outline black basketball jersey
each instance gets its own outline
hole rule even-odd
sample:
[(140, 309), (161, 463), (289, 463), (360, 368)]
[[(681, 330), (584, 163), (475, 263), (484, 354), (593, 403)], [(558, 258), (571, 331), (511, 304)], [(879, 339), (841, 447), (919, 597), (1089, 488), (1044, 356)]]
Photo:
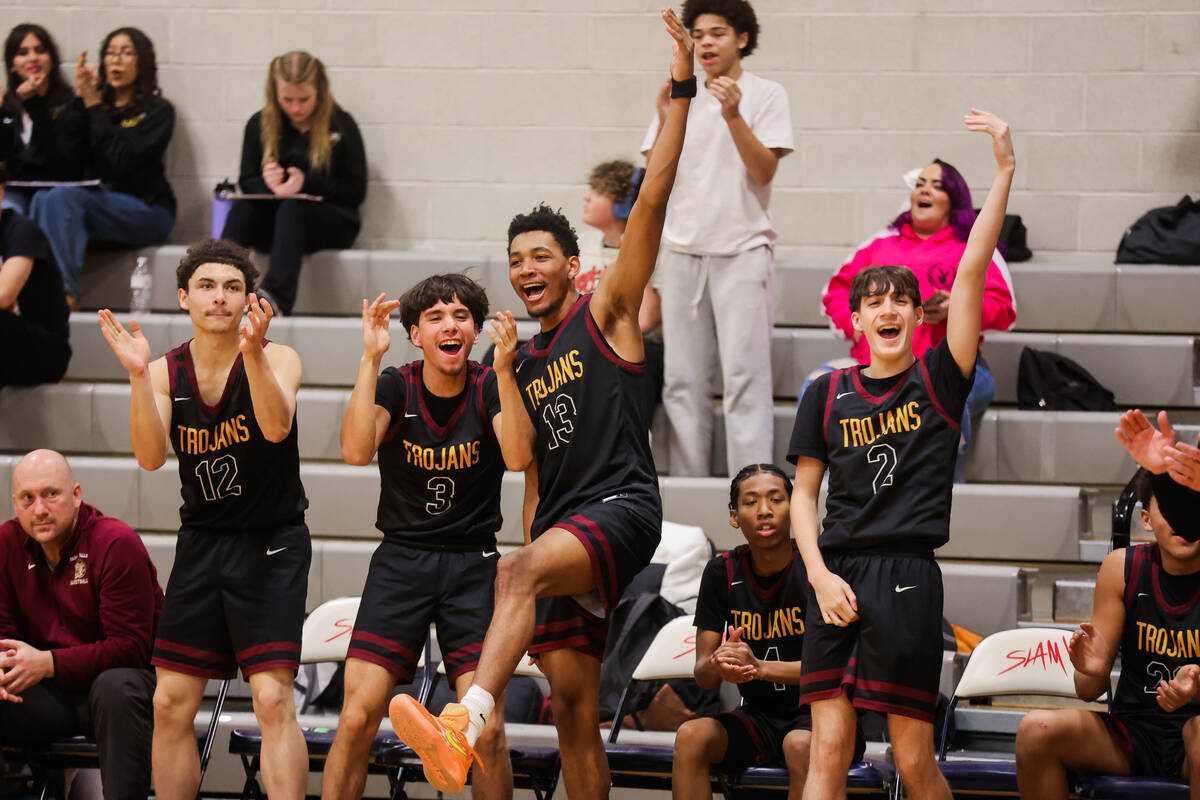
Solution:
[(239, 353), (231, 369), (222, 395), (216, 406), (208, 406), (200, 396), (189, 341), (166, 354), (172, 403), (169, 437), (178, 459), (183, 504), (180, 510), (181, 528), (223, 531), (265, 528), (300, 520), (308, 504), (300, 478), (296, 419), (286, 439), (275, 444), (264, 437), (256, 420), (242, 357)]
[[(774, 576), (757, 576), (753, 570), (749, 546), (744, 544), (731, 551), (718, 555), (708, 563), (702, 578), (695, 619), (697, 628), (725, 633), (735, 628), (743, 628), (741, 637), (759, 660), (792, 662), (801, 660), (807, 587), (807, 578), (803, 562), (793, 543), (793, 560), (784, 571)], [(746, 705), (766, 714), (790, 718), (795, 716), (800, 694), (799, 686), (754, 680), (737, 685)]]
[(552, 330), (539, 333), (523, 345), (514, 358), (517, 383), (536, 432), (535, 454), (538, 470), (539, 502), (532, 529), (535, 536), (563, 519), (583, 504), (619, 497), (645, 504), (661, 519), (661, 500), (649, 442), (650, 412), (644, 400), (644, 365), (626, 362), (613, 351), (589, 313), (590, 295), (581, 296), (561, 323)]
[[(899, 375), (883, 380), (864, 378), (859, 367), (835, 371), (827, 382), (814, 383), (809, 390), (824, 390), (821, 449), (829, 471), (829, 488), (819, 545), (822, 551), (849, 550), (926, 554), (948, 541), (955, 458), (961, 434), (961, 415), (973, 378), (964, 378), (944, 341)], [(953, 398), (935, 388), (950, 385), (962, 391)], [(793, 436), (791, 461), (796, 453), (808, 455)]]
[[(1157, 543), (1133, 545), (1125, 551), (1125, 600), (1126, 614), (1121, 641), (1121, 673), (1110, 706), (1114, 714), (1168, 717), (1177, 717), (1180, 724), (1200, 713), (1200, 702), (1192, 702), (1174, 712), (1167, 713), (1155, 702), (1159, 681), (1169, 681), (1184, 664), (1200, 662), (1200, 576), (1169, 576), (1163, 569)], [(1169, 597), (1164, 589), (1167, 580), (1183, 584), (1185, 597)]]
[(500, 411), (495, 373), (487, 366), (468, 361), (466, 387), (460, 403), (443, 426), (436, 421), (426, 405), (422, 381), (423, 361), (418, 360), (400, 368), (390, 367), (380, 376), (375, 403), (388, 410), (392, 419), (378, 453), (381, 483), (377, 525), (388, 540), (417, 547), (444, 550), (495, 549), (495, 532), (501, 527), (500, 490), (505, 467), (491, 419)]

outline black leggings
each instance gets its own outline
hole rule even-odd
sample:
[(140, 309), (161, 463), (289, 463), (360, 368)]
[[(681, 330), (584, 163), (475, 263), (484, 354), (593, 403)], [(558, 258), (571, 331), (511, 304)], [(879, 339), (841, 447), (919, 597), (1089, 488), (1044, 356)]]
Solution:
[(325, 249), (345, 249), (351, 246), (359, 230), (360, 220), (356, 210), (327, 203), (288, 199), (279, 201), (265, 200), (237, 200), (230, 210), (222, 236), (243, 246), (269, 253), (269, 268), (260, 286), (277, 301), (283, 314), (292, 314), (303, 255)]

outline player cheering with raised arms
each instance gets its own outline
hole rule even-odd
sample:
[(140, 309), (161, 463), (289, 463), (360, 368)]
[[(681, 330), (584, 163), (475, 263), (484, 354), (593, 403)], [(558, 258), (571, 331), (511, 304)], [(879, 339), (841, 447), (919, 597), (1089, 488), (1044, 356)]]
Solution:
[(128, 373), (131, 386), (130, 437), (139, 466), (154, 471), (166, 462), (168, 440), (177, 455), (183, 503), (175, 556), (151, 661), (157, 669), (152, 760), (156, 796), (165, 800), (194, 800), (201, 779), (193, 722), (208, 679), (233, 677), (239, 665), (250, 684), (254, 709), (263, 737), (263, 777), (272, 800), (304, 797), (308, 770), (307, 749), (293, 709), (293, 681), (298, 668), (311, 548), (304, 513), (308, 503), (300, 480), (295, 411), (302, 366), (295, 350), (265, 339), (274, 311), (252, 293), (258, 274), (248, 251), (228, 241), (208, 240), (189, 247), (177, 270), (179, 304), (191, 317), (194, 338), (152, 362), (150, 345), (134, 319), (126, 330), (107, 309), (98, 312), (102, 333)]
[[(488, 629), (474, 681), (459, 706), (449, 706), (438, 719), (405, 695), (393, 700), (390, 716), (397, 734), (422, 757), (429, 781), (441, 791), (460, 792), (472, 759), (472, 747), (525, 649), (537, 655), (550, 683), (566, 792), (574, 799), (607, 797), (610, 780), (598, 723), (598, 686), (606, 618), (630, 579), (648, 563), (661, 535), (661, 502), (648, 437), (650, 421), (642, 387), (644, 349), (637, 318), (642, 296), (654, 267), (667, 204), (682, 147), (690, 98), (696, 94), (691, 37), (672, 10), (661, 13), (674, 43), (672, 102), (627, 226), (619, 257), (604, 273), (593, 295), (577, 296), (572, 281), (580, 267), (577, 238), (566, 219), (543, 205), (513, 219), (508, 229), (510, 282), (542, 330), (516, 353), (516, 330), (511, 313), (502, 314), (490, 333), (496, 345), (495, 362), (502, 408), (502, 447), (509, 466), (535, 465), (525, 480), (536, 480), (538, 502), (531, 529), (532, 543), (502, 558), (498, 566), (493, 624)], [(546, 625), (535, 631), (535, 599), (553, 598)]]
[[(1003, 221), (1016, 161), (1007, 124), (975, 108), (964, 119), (968, 129), (990, 134), (998, 168), (986, 202), (971, 231), (950, 293), (948, 330), (943, 342), (916, 360), (911, 344), (914, 329), (924, 321), (917, 277), (904, 266), (868, 267), (856, 275), (848, 298), (854, 327), (869, 341), (871, 362), (820, 376), (805, 392), (797, 416), (787, 459), (798, 465), (791, 511), (796, 540), (810, 580), (799, 701), (811, 703), (813, 722), (810, 771), (804, 793), (805, 799), (842, 797), (855, 740), (855, 708), (886, 712), (897, 768), (910, 798), (950, 798), (950, 791), (937, 766), (933, 735), (942, 653), (942, 579), (932, 552), (948, 540), (954, 464), (964, 404), (974, 381), (986, 271)], [(827, 467), (830, 475), (826, 517), (819, 539), (816, 512), (818, 493)]]

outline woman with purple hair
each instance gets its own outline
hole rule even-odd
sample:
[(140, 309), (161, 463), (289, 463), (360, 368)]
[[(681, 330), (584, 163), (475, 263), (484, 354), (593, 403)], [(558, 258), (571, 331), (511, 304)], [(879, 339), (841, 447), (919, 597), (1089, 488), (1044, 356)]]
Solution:
[[(844, 367), (869, 364), (870, 354), (866, 339), (854, 334), (849, 303), (850, 286), (856, 274), (869, 266), (898, 265), (908, 266), (917, 275), (923, 300), (924, 323), (914, 331), (912, 347), (917, 359), (945, 338), (949, 293), (976, 215), (966, 181), (952, 165), (937, 159), (922, 169), (910, 193), (910, 209), (900, 214), (889, 226), (866, 242), (845, 262), (827, 284), (823, 298), (824, 312), (836, 334), (851, 341), (850, 357), (823, 364), (807, 380), (801, 394), (815, 376)], [(1014, 325), (1016, 315), (1010, 275), (1001, 254), (997, 251), (988, 267), (982, 313), (982, 330), (1008, 330)], [(955, 482), (963, 482), (965, 458), (972, 430), (994, 395), (994, 379), (982, 355), (977, 359), (975, 384), (969, 396), (962, 422), (962, 441), (955, 470)]]

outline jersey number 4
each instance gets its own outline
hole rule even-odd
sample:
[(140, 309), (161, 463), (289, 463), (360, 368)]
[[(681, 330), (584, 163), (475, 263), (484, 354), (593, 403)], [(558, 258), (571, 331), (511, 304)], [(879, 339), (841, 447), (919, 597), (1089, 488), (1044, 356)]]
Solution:
[(241, 486), (235, 482), (238, 472), (236, 459), (229, 454), (210, 460), (205, 460), (198, 463), (195, 469), (195, 473), (200, 483), (202, 491), (206, 500), (211, 501), (222, 499), (230, 496), (240, 496), (242, 492)]

